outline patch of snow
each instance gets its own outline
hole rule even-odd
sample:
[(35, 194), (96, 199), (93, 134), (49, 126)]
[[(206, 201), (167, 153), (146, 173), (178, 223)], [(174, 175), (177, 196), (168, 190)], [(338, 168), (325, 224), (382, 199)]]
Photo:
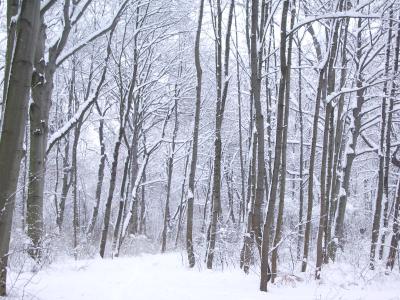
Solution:
[[(259, 278), (255, 271), (246, 276), (239, 268), (228, 268), (223, 271), (213, 271), (197, 266), (190, 270), (186, 265), (186, 253), (170, 253), (162, 255), (146, 255), (135, 257), (123, 257), (114, 259), (70, 260), (52, 265), (35, 274), (30, 272), (20, 274), (12, 273), (9, 279), (13, 287), (10, 292), (10, 298), (24, 299), (59, 300), (63, 299), (108, 300), (128, 299), (187, 300), (310, 300), (316, 299), (347, 300), (396, 300), (400, 299), (400, 275), (396, 272), (386, 275), (380, 272), (364, 271), (362, 276), (355, 276), (351, 265), (332, 264), (323, 268), (320, 281), (314, 281), (312, 273), (282, 274), (278, 276), (275, 284), (269, 284), (269, 291), (265, 293), (259, 291)], [(12, 282), (18, 276), (17, 282)]]

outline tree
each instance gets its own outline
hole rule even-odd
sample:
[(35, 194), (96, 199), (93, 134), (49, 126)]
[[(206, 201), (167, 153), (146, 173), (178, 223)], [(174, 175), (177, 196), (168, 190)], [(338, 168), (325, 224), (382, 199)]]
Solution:
[(195, 259), (193, 247), (193, 213), (194, 191), (195, 180), (197, 161), (198, 144), (199, 126), (200, 118), (201, 100), (202, 78), (202, 71), (200, 59), (200, 40), (204, 6), (204, 0), (200, 0), (200, 5), (196, 35), (195, 46), (195, 63), (197, 80), (196, 91), (196, 97), (194, 117), (193, 132), (192, 150), (188, 183), (187, 204), (186, 238), (186, 247), (188, 256), (189, 266), (192, 268), (195, 264)]
[[(95, 33), (68, 51), (64, 51), (70, 36), (72, 28), (77, 25), (92, 1), (88, 0), (81, 4), (72, 0), (72, 8), (70, 0), (65, 0), (63, 7), (63, 26), (61, 34), (49, 48), (46, 54), (47, 35), (46, 34), (47, 26), (45, 22), (45, 15), (43, 10), (40, 17), (40, 30), (39, 39), (36, 44), (35, 61), (35, 70), (32, 81), (32, 102), (29, 109), (30, 122), (29, 175), (29, 180), (27, 206), (27, 233), (32, 242), (30, 254), (37, 260), (40, 260), (43, 229), (43, 203), (46, 166), (46, 158), (48, 142), (50, 108), (52, 104), (52, 94), (54, 87), (54, 77), (57, 70), (62, 63), (89, 43), (114, 28), (120, 16), (129, 0), (125, 0), (118, 9), (116, 14), (111, 23)], [(46, 11), (57, 1), (49, 1)]]
[[(26, 121), (26, 115), (28, 111), (29, 92), (35, 52), (31, 46), (35, 44), (39, 32), (40, 4), (40, 0), (23, 0), (21, 4), (19, 17), (17, 22), (15, 48), (13, 57), (10, 66), (10, 75), (7, 87), (6, 97), (4, 111), (4, 120), (2, 126), (2, 133), (0, 141), (0, 206), (1, 210), (0, 221), (0, 295), (5, 297), (6, 293), (8, 255), (14, 206), (20, 167), (20, 162), (24, 154), (23, 145)], [(10, 47), (8, 50), (13, 51)]]
[(224, 82), (222, 87), (222, 16), (221, 1), (217, 0), (216, 7), (217, 11), (215, 16), (213, 16), (215, 25), (214, 32), (215, 36), (216, 62), (216, 77), (217, 97), (216, 102), (215, 125), (214, 156), (213, 181), (211, 221), (207, 240), (207, 268), (212, 270), (217, 231), (218, 221), (220, 216), (221, 206), (221, 171), (222, 149), (222, 127), (223, 119), (229, 84), (229, 65), (230, 47), (231, 29), (233, 17), (234, 0), (230, 2), (228, 21), (225, 43), (224, 68)]
[[(275, 205), (279, 174), (281, 169), (282, 150), (283, 142), (283, 134), (285, 106), (285, 91), (287, 75), (286, 44), (286, 33), (287, 19), (289, 8), (289, 1), (285, 0), (283, 3), (281, 21), (280, 61), (280, 75), (278, 99), (277, 126), (275, 144), (275, 156), (270, 193), (266, 217), (265, 219), (262, 239), (261, 270), (260, 290), (266, 292), (267, 290), (267, 284), (271, 276), (269, 266), (268, 258), (269, 254), (271, 227), (273, 226)], [(252, 26), (255, 35), (257, 27), (256, 21), (252, 21), (256, 23)], [(252, 3), (256, 5), (257, 0)], [(284, 209), (282, 205), (280, 209)], [(254, 41), (254, 48), (256, 45)], [(258, 174), (259, 176), (264, 174)]]

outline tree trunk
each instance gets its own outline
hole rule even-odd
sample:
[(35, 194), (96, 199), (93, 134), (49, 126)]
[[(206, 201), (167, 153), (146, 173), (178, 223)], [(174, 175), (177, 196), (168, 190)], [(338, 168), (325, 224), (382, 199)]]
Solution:
[[(116, 181), (117, 170), (120, 146), (125, 132), (125, 128), (127, 124), (134, 96), (134, 90), (136, 86), (136, 80), (138, 68), (137, 59), (138, 55), (136, 45), (136, 34), (135, 36), (134, 63), (131, 80), (130, 81), (130, 86), (127, 97), (126, 109), (124, 112), (123, 108), (125, 106), (121, 98), (120, 109), (120, 123), (118, 137), (114, 147), (113, 158), (111, 169), (110, 181), (108, 195), (106, 203), (106, 207), (104, 217), (103, 228), (101, 237), (100, 248), (100, 255), (103, 259), (104, 257), (107, 240), (109, 225), (111, 214), (111, 208)], [(110, 43), (114, 30), (112, 30), (110, 35), (108, 48), (107, 51), (107, 57), (106, 64), (111, 52)]]
[[(273, 226), (275, 205), (276, 201), (279, 175), (281, 164), (282, 147), (285, 103), (285, 92), (287, 71), (286, 50), (286, 37), (287, 19), (289, 8), (289, 0), (284, 0), (282, 9), (281, 24), (280, 57), (280, 76), (278, 96), (277, 119), (277, 126), (275, 144), (275, 158), (273, 168), (267, 213), (264, 224), (262, 240), (261, 271), (260, 290), (266, 292), (268, 282), (271, 276), (269, 268), (269, 264), (268, 260), (270, 244), (271, 227)], [(253, 0), (253, 9), (257, 10), (252, 17), (254, 19), (254, 34), (256, 34), (258, 13), (258, 0)], [(263, 136), (258, 138), (263, 140)], [(256, 47), (255, 41), (253, 46)]]
[(249, 273), (250, 265), (254, 259), (252, 251), (252, 246), (254, 243), (254, 238), (252, 235), (252, 221), (254, 210), (254, 206), (256, 187), (256, 173), (257, 151), (257, 132), (253, 130), (253, 135), (251, 141), (251, 146), (249, 150), (249, 168), (248, 195), (246, 203), (246, 207), (251, 208), (247, 211), (246, 232), (244, 238), (243, 246), (241, 251), (240, 262), (240, 266), (244, 271), (247, 275)]
[[(62, 186), (60, 202), (57, 208), (57, 213), (56, 222), (61, 234), (64, 217), (65, 205), (69, 190), (72, 184), (72, 180), (73, 178), (71, 174), (71, 168), (69, 164), (70, 142), (70, 136), (69, 131), (65, 137), (64, 153), (63, 158), (63, 171)], [(72, 115), (72, 105), (74, 96), (74, 92), (70, 84), (69, 92), (68, 111), (67, 115), (69, 120), (71, 119)]]
[(299, 67), (298, 80), (298, 96), (299, 116), (300, 138), (300, 152), (299, 181), (300, 179), (299, 186), (299, 219), (298, 231), (297, 254), (297, 259), (300, 260), (301, 256), (301, 246), (303, 241), (304, 233), (303, 215), (304, 205), (304, 128), (303, 119), (302, 96), (302, 65), (301, 54), (302, 54), (300, 46), (301, 41), (299, 39), (298, 60)]
[[(332, 175), (332, 158), (333, 136), (333, 119), (334, 113), (332, 104), (332, 100), (325, 106), (324, 131), (322, 155), (320, 185), (320, 214), (317, 239), (317, 253), (315, 276), (316, 279), (320, 279), (320, 274), (323, 261), (326, 254), (326, 248), (323, 243), (324, 237), (326, 238), (326, 230), (328, 219), (329, 198)], [(340, 21), (335, 20), (333, 24), (334, 31), (331, 39), (327, 73), (327, 94), (330, 95), (334, 92), (335, 86), (335, 71), (334, 67), (336, 58), (337, 46), (338, 41)]]
[[(146, 203), (145, 194), (146, 196), (145, 189), (145, 185), (142, 185), (141, 190), (141, 196), (140, 215), (139, 234), (146, 234)], [(143, 171), (142, 180), (144, 182), (146, 182), (146, 170)]]
[(178, 221), (176, 237), (175, 242), (175, 248), (179, 247), (178, 246), (179, 241), (181, 237), (182, 225), (182, 219), (184, 215), (184, 210), (185, 206), (183, 202), (185, 194), (185, 188), (187, 173), (189, 158), (189, 154), (188, 152), (185, 159), (184, 170), (184, 175), (181, 187), (181, 195), (180, 202), (178, 210), (179, 210), (179, 214)]
[[(239, 56), (239, 50), (236, 46), (236, 71), (237, 87), (238, 111), (238, 121), (239, 143), (239, 152), (240, 168), (241, 190), (241, 196), (239, 208), (239, 223), (244, 222), (245, 214), (246, 199), (245, 186), (245, 173), (243, 153), (243, 148), (242, 125), (242, 120), (241, 87), (240, 71)], [(235, 41), (237, 46), (239, 44), (238, 40), (237, 17), (235, 8)]]
[(119, 237), (121, 224), (124, 213), (124, 209), (126, 205), (126, 185), (130, 164), (132, 147), (127, 146), (130, 148), (128, 150), (128, 154), (125, 160), (124, 170), (123, 175), (123, 177), (120, 190), (120, 198), (117, 217), (115, 224), (113, 235), (113, 243), (112, 248), (113, 252), (113, 256), (117, 257), (119, 256), (118, 245), (118, 239)]
[(40, 0), (22, 0), (19, 17), (17, 22), (16, 37), (14, 54), (11, 63), (9, 80), (5, 100), (4, 117), (1, 130), (2, 134), (0, 140), (0, 247), (0, 296), (6, 296), (7, 267), (11, 230), (17, 185), (20, 167), (20, 162), (24, 154), (23, 145), (24, 135), (26, 123), (26, 117), (28, 110), (29, 92), (32, 75), (35, 51), (35, 46), (40, 26)]
[(118, 137), (114, 147), (113, 160), (111, 168), (111, 172), (109, 188), (107, 202), (106, 200), (106, 205), (102, 232), (100, 246), (100, 257), (104, 258), (107, 240), (111, 214), (111, 207), (116, 183), (117, 167), (118, 165), (119, 151), (124, 131), (123, 124), (122, 126), (123, 121), (121, 120)]
[(43, 16), (41, 16), (41, 28), (37, 44), (35, 58), (35, 70), (33, 74), (32, 85), (32, 101), (29, 108), (30, 124), (30, 140), (29, 179), (27, 205), (27, 234), (31, 241), (29, 253), (34, 260), (39, 260), (41, 256), (41, 247), (43, 231), (43, 201), (45, 177), (45, 159), (47, 146), (49, 114), (51, 102), (51, 95), (53, 88), (53, 82), (54, 70), (46, 66), (44, 58), (45, 54), (46, 26), (44, 23)]
[(222, 138), (221, 134), (223, 118), (229, 83), (229, 66), (230, 44), (231, 29), (233, 16), (234, 0), (231, 0), (230, 4), (225, 44), (224, 71), (224, 79), (223, 92), (222, 88), (222, 12), (220, 0), (217, 0), (217, 10), (215, 34), (216, 34), (216, 73), (217, 93), (216, 114), (215, 119), (216, 123), (215, 128), (214, 155), (214, 169), (213, 180), (212, 203), (212, 210), (209, 239), (207, 249), (207, 268), (212, 269), (216, 239), (218, 221), (221, 209), (221, 172), (222, 150)]
[[(334, 143), (334, 150), (333, 167), (331, 195), (330, 197), (331, 201), (329, 208), (329, 212), (327, 230), (327, 235), (326, 239), (328, 244), (327, 247), (328, 254), (327, 259), (329, 258), (335, 261), (334, 241), (331, 240), (332, 236), (332, 226), (337, 209), (338, 204), (339, 190), (341, 183), (338, 170), (339, 164), (339, 160), (341, 156), (342, 152), (342, 140), (344, 125), (344, 121), (342, 116), (344, 108), (345, 95), (343, 94), (338, 98), (338, 103), (335, 138)], [(344, 34), (341, 51), (341, 60), (340, 89), (342, 89), (345, 85), (347, 77), (347, 54), (346, 56), (347, 46), (348, 21), (346, 18), (344, 29), (343, 28)]]
[(195, 45), (195, 63), (197, 79), (195, 111), (194, 116), (194, 123), (192, 147), (192, 151), (188, 184), (187, 208), (186, 241), (186, 246), (188, 257), (189, 267), (194, 267), (195, 263), (195, 259), (193, 247), (193, 212), (194, 192), (194, 188), (196, 169), (197, 162), (198, 142), (199, 129), (200, 117), (201, 99), (202, 77), (202, 72), (200, 60), (200, 39), (204, 6), (204, 0), (200, 0), (200, 6), (196, 36)]
[[(399, 242), (400, 240), (400, 234), (399, 230), (400, 222), (400, 180), (398, 180), (397, 189), (397, 193), (394, 208), (394, 212), (392, 232), (391, 242), (389, 250), (389, 252), (387, 260), (386, 267), (391, 269), (392, 271), (394, 266), (394, 265)], [(394, 154), (393, 153), (392, 161), (394, 165), (398, 168), (400, 168), (400, 160), (398, 159), (397, 159), (396, 155), (400, 149), (400, 146), (398, 146)]]
[[(379, 159), (378, 174), (378, 184), (376, 196), (376, 200), (374, 216), (373, 220), (371, 241), (370, 252), (370, 269), (374, 270), (375, 266), (375, 254), (378, 242), (380, 230), (381, 217), (382, 211), (382, 203), (384, 191), (385, 155), (385, 137), (386, 129), (388, 125), (388, 118), (387, 103), (386, 103), (388, 96), (388, 82), (386, 81), (383, 87), (383, 95), (381, 107), (381, 118), (380, 141)], [(385, 76), (388, 76), (389, 72), (389, 68), (391, 51), (392, 27), (393, 22), (390, 17), (386, 48), (385, 72)], [(393, 15), (392, 10), (389, 15)]]
[(80, 230), (79, 210), (78, 195), (78, 188), (77, 183), (78, 179), (77, 168), (77, 152), (78, 144), (80, 137), (82, 122), (81, 118), (76, 126), (74, 132), (74, 139), (72, 151), (72, 172), (73, 188), (72, 192), (73, 198), (73, 249), (75, 260), (78, 258), (77, 247), (78, 247)]
[[(92, 235), (94, 229), (97, 221), (99, 211), (101, 196), (104, 177), (104, 173), (106, 157), (106, 150), (104, 140), (104, 114), (100, 114), (99, 127), (99, 133), (100, 155), (100, 161), (98, 169), (98, 173), (97, 180), (95, 196), (95, 204), (92, 215), (89, 227), (87, 233), (89, 236)], [(100, 113), (98, 105), (98, 112)]]
[(364, 91), (362, 88), (363, 78), (360, 70), (364, 67), (359, 64), (363, 53), (362, 46), (362, 32), (361, 30), (362, 22), (360, 18), (358, 21), (357, 48), (356, 53), (356, 70), (359, 70), (356, 75), (356, 85), (357, 89), (356, 96), (356, 107), (353, 108), (351, 116), (354, 122), (354, 126), (350, 130), (351, 134), (341, 164), (344, 168), (343, 173), (343, 178), (340, 189), (341, 191), (339, 198), (336, 217), (335, 228), (334, 232), (335, 236), (333, 242), (332, 253), (334, 258), (336, 256), (337, 248), (339, 247), (343, 247), (344, 229), (344, 219), (348, 195), (350, 191), (350, 180), (352, 165), (354, 160), (358, 137), (360, 133), (361, 125), (361, 119), (362, 117), (361, 110), (364, 103)]
[(313, 204), (313, 199), (314, 195), (313, 191), (314, 181), (315, 155), (316, 157), (316, 147), (318, 132), (318, 124), (320, 107), (321, 99), (325, 82), (324, 77), (326, 66), (323, 66), (319, 71), (318, 88), (317, 88), (315, 105), (313, 125), (311, 145), (310, 160), (309, 170), (308, 189), (307, 194), (308, 192), (307, 210), (305, 231), (304, 240), (303, 257), (301, 271), (305, 273), (308, 261), (309, 246), (311, 233), (311, 223)]
[[(282, 236), (283, 214), (285, 198), (286, 175), (287, 153), (286, 155), (287, 147), (288, 124), (290, 109), (289, 111), (290, 97), (290, 90), (292, 50), (293, 38), (290, 36), (288, 44), (286, 68), (285, 89), (284, 115), (282, 127), (282, 135), (281, 158), (279, 189), (279, 198), (278, 213), (273, 244), (273, 249), (271, 259), (271, 270), (272, 274), (271, 281), (274, 282), (274, 280), (277, 275), (277, 270), (278, 248)], [(291, 31), (294, 25), (296, 8), (295, 0), (291, 1), (291, 10), (290, 29)]]
[(16, 31), (16, 23), (13, 19), (18, 13), (19, 4), (19, 0), (7, 0), (7, 10), (6, 14), (7, 22), (7, 42), (5, 54), (5, 64), (4, 69), (5, 67), (4, 75), (2, 104), (0, 114), (0, 128), (2, 128), (2, 123), (4, 118), (4, 114), (5, 108), (8, 84), (10, 76), (10, 72), (14, 47)]
[(162, 242), (161, 253), (165, 253), (167, 246), (167, 238), (168, 230), (170, 226), (170, 199), (172, 179), (173, 168), (175, 152), (175, 141), (177, 136), (178, 126), (178, 100), (179, 92), (175, 86), (175, 101), (174, 108), (175, 112), (174, 115), (175, 118), (171, 144), (170, 148), (169, 155), (167, 162), (167, 172), (168, 180), (167, 178), (166, 198), (164, 214), (164, 218), (162, 236)]
[[(387, 234), (389, 222), (389, 214), (388, 210), (389, 206), (389, 182), (390, 164), (391, 142), (392, 123), (393, 115), (394, 101), (397, 88), (396, 82), (392, 80), (392, 85), (390, 93), (389, 106), (387, 123), (385, 135), (386, 135), (385, 155), (384, 178), (383, 182), (384, 186), (384, 196), (385, 198), (383, 216), (383, 232), (381, 238), (381, 245), (379, 253), (379, 259), (382, 259), (384, 254), (386, 234)], [(393, 78), (397, 77), (399, 65), (400, 32), (400, 27), (399, 25), (396, 34), (396, 42), (394, 50), (393, 73)], [(391, 12), (391, 18), (393, 18), (393, 12)]]

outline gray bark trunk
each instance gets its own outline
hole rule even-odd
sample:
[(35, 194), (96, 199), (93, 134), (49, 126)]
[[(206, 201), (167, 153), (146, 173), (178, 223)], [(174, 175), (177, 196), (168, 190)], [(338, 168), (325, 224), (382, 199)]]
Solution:
[(29, 93), (33, 67), (35, 51), (34, 52), (40, 25), (40, 0), (23, 0), (21, 4), (20, 15), (17, 23), (15, 47), (10, 69), (10, 74), (5, 101), (4, 118), (1, 129), (2, 133), (0, 141), (0, 248), (0, 296), (6, 296), (7, 269), (7, 265), (15, 198), (20, 167), (20, 162), (24, 154), (23, 144), (27, 113), (28, 109)]

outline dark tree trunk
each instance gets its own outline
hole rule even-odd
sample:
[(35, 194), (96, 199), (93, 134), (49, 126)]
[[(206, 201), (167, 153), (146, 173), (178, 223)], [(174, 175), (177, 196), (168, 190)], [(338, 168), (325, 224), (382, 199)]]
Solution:
[[(278, 182), (281, 165), (282, 146), (283, 134), (285, 103), (285, 92), (287, 72), (286, 49), (286, 36), (287, 20), (289, 9), (289, 0), (284, 0), (282, 9), (281, 24), (280, 58), (281, 63), (280, 66), (280, 76), (278, 95), (277, 120), (277, 126), (275, 144), (275, 158), (273, 168), (267, 213), (264, 224), (262, 240), (261, 271), (260, 290), (266, 292), (268, 282), (271, 276), (269, 268), (269, 264), (268, 260), (271, 235), (271, 230), (274, 220), (275, 205), (277, 196)], [(253, 9), (258, 10), (258, 0), (253, 0)], [(257, 28), (257, 20), (255, 20), (254, 29), (254, 35)], [(258, 18), (258, 14), (255, 12), (253, 18)]]
[[(104, 173), (106, 157), (106, 151), (104, 139), (104, 114), (100, 114), (99, 127), (99, 133), (100, 155), (100, 161), (98, 169), (97, 182), (96, 186), (95, 199), (95, 206), (94, 206), (90, 223), (87, 233), (88, 235), (92, 235), (94, 229), (97, 221), (99, 210), (101, 198), (102, 189), (104, 177)], [(99, 106), (97, 106), (99, 114), (100, 112)]]
[(194, 116), (194, 123), (192, 147), (192, 152), (188, 184), (187, 208), (186, 241), (186, 247), (188, 256), (189, 266), (192, 268), (195, 264), (195, 259), (193, 247), (193, 213), (194, 191), (195, 178), (197, 161), (198, 143), (199, 128), (200, 118), (201, 98), (202, 76), (202, 72), (200, 60), (200, 40), (204, 6), (204, 0), (200, 0), (200, 7), (198, 21), (195, 44), (195, 63), (197, 79), (195, 111)]
[[(381, 118), (380, 141), (379, 161), (378, 172), (378, 184), (376, 196), (375, 210), (373, 219), (370, 252), (370, 269), (375, 269), (375, 254), (378, 242), (380, 230), (381, 217), (382, 211), (382, 202), (384, 193), (385, 167), (385, 138), (386, 128), (388, 125), (388, 113), (387, 109), (388, 89), (388, 82), (386, 81), (383, 88), (383, 95), (381, 107)], [(392, 31), (392, 26), (393, 22), (391, 17), (389, 21), (389, 26), (387, 39), (385, 59), (385, 76), (388, 76), (389, 72), (391, 51)], [(392, 10), (389, 15), (393, 15)]]
[(222, 12), (220, 0), (217, 0), (217, 10), (215, 34), (216, 34), (216, 72), (217, 94), (216, 112), (215, 119), (216, 123), (215, 128), (214, 155), (214, 170), (213, 179), (212, 202), (212, 211), (211, 216), (210, 231), (207, 248), (207, 268), (212, 269), (216, 240), (218, 220), (220, 216), (221, 208), (221, 172), (222, 150), (222, 137), (221, 133), (222, 129), (223, 118), (229, 83), (229, 65), (231, 29), (233, 17), (234, 0), (231, 0), (230, 4), (225, 44), (224, 71), (224, 83), (222, 86)]
[[(288, 134), (289, 118), (290, 90), (292, 50), (293, 38), (291, 37), (288, 42), (287, 59), (286, 66), (285, 91), (284, 114), (282, 130), (281, 163), (280, 169), (279, 192), (279, 200), (277, 221), (275, 230), (275, 234), (273, 244), (273, 249), (271, 259), (272, 283), (277, 275), (277, 270), (278, 248), (282, 236), (283, 216), (284, 205), (285, 199), (285, 195), (287, 159), (287, 138)], [(295, 1), (293, 0), (291, 3), (291, 9), (290, 30), (293, 28), (295, 19)]]

